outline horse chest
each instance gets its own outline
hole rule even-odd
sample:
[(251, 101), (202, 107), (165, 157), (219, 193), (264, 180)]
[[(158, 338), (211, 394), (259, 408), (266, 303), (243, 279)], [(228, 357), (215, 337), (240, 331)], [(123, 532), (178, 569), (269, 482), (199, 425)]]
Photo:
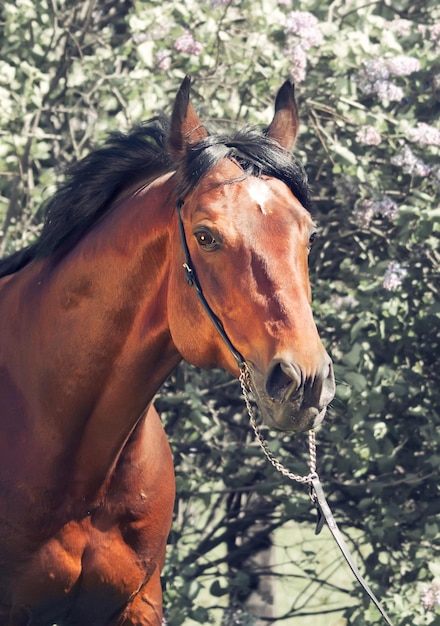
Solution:
[(45, 626), (56, 623), (61, 626), (65, 623), (78, 625), (91, 624), (103, 625), (111, 622), (111, 616), (118, 614), (127, 604), (132, 596), (147, 583), (157, 567), (156, 559), (148, 557), (148, 547), (145, 542), (143, 553), (136, 554), (118, 524), (111, 524), (110, 520), (95, 525), (92, 515), (81, 522), (69, 522), (53, 537), (46, 541), (30, 557), (20, 559), (13, 572), (9, 571), (8, 580), (1, 583), (11, 588), (6, 595), (3, 589), (2, 598), (9, 596), (13, 614), (12, 626), (20, 626), (25, 615), (31, 620), (23, 623)]
[[(104, 503), (88, 508), (82, 503), (66, 508), (66, 498), (49, 498), (51, 506), (41, 507), (42, 494), (34, 500), (34, 506), (30, 507), (27, 499), (28, 524), (11, 533), (10, 538), (15, 537), (14, 544), (6, 549), (7, 537), (3, 534), (0, 548), (7, 558), (0, 558), (0, 624), (46, 626), (53, 624), (75, 626), (105, 626), (116, 623), (121, 611), (130, 616), (123, 624), (159, 624), (161, 590), (159, 576), (165, 555), (166, 542), (171, 522), (174, 496), (174, 485), (171, 453), (157, 413), (151, 407), (145, 419), (141, 422), (123, 451), (108, 487)], [(8, 609), (8, 621), (2, 621), (1, 603), (12, 608), (13, 620)]]

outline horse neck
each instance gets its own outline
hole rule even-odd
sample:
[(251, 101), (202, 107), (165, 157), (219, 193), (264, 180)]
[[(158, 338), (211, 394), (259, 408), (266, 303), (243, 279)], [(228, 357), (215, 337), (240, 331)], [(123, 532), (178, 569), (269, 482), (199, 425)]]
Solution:
[(34, 441), (30, 442), (41, 468), (41, 458), (48, 459), (46, 480), (53, 480), (54, 468), (50, 460), (57, 458), (60, 465), (74, 474), (77, 493), (95, 493), (115, 463), (122, 447), (161, 384), (180, 359), (169, 332), (167, 321), (167, 275), (170, 261), (168, 257), (172, 204), (162, 199), (170, 197), (165, 182), (161, 187), (157, 182), (120, 202), (68, 252), (55, 258), (33, 263), (16, 278), (21, 288), (17, 312), (20, 323), (13, 341), (17, 342), (9, 359), (11, 375), (28, 398), (25, 421), (31, 422)]

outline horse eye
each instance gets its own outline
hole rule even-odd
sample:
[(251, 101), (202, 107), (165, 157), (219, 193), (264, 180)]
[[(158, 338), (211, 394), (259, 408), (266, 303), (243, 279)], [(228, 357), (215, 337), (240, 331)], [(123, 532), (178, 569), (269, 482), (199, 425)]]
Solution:
[(202, 229), (204, 230), (199, 230), (195, 232), (195, 236), (198, 243), (201, 247), (207, 249), (211, 248), (215, 248), (218, 244), (213, 234), (207, 229)]
[(316, 232), (312, 232), (309, 238), (308, 247), (309, 251), (310, 250), (312, 246), (314, 241), (315, 241), (317, 234)]

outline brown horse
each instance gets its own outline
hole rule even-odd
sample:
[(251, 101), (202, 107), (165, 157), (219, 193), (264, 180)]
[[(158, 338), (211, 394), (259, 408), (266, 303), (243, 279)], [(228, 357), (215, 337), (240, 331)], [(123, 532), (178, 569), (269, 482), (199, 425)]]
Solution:
[(321, 343), (311, 314), (307, 259), (315, 229), (308, 208), (308, 189), (303, 169), (290, 154), (297, 134), (298, 123), (292, 85), (285, 83), (277, 96), (274, 119), (264, 134), (248, 128), (229, 138), (208, 134), (189, 101), (190, 82), (186, 79), (178, 92), (170, 122), (163, 115), (127, 134), (116, 134), (72, 169), (68, 180), (48, 203), (41, 237), (32, 245), (0, 262), (0, 625), (17, 626), (159, 625), (162, 618), (160, 578), (172, 516), (175, 487), (171, 452), (151, 399), (181, 358), (203, 368), (222, 367), (235, 376), (239, 373), (237, 363), (184, 276), (185, 244), (206, 299), (235, 349), (248, 364), (257, 401), (269, 426), (291, 432), (309, 429), (321, 421), (335, 390), (331, 362)]

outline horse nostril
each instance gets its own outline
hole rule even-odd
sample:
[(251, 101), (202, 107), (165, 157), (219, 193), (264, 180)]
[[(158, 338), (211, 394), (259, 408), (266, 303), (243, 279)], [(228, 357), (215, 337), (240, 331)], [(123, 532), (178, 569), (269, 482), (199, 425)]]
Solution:
[(294, 392), (301, 386), (301, 373), (294, 365), (286, 362), (281, 361), (275, 363), (272, 367), (268, 375), (266, 382), (266, 391), (270, 398), (274, 400), (282, 400), (288, 391), (290, 392)]
[(325, 409), (334, 397), (335, 387), (333, 369), (332, 363), (329, 358), (320, 374), (310, 379), (306, 380), (304, 387), (304, 404), (310, 407), (315, 407), (319, 410)]
[(320, 402), (321, 406), (326, 406), (330, 403), (333, 398), (335, 394), (335, 383), (333, 365), (330, 359), (329, 362), (324, 369), (323, 374), (323, 381)]

